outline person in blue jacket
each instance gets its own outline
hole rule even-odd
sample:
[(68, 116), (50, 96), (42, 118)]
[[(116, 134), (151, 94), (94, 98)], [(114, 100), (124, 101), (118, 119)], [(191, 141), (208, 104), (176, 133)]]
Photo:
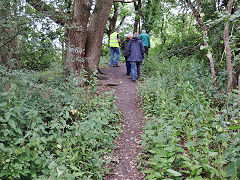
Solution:
[(127, 49), (128, 55), (129, 53), (128, 61), (130, 61), (131, 65), (131, 75), (132, 81), (136, 82), (135, 67), (135, 63), (137, 67), (137, 75), (139, 79), (140, 77), (140, 67), (142, 62), (144, 58), (144, 54), (145, 50), (142, 42), (139, 38), (138, 40), (138, 33), (134, 33), (133, 38), (128, 42)]
[(139, 39), (141, 39), (143, 43), (145, 49), (145, 53), (147, 57), (148, 55), (148, 54), (150, 47), (150, 37), (146, 32), (146, 30), (142, 30), (142, 32), (139, 36)]

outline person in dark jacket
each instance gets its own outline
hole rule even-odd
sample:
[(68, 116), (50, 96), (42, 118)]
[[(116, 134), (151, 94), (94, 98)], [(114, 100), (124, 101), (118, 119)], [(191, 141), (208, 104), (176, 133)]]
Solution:
[(139, 39), (138, 38), (138, 33), (134, 33), (133, 37), (129, 42), (127, 46), (127, 51), (129, 54), (128, 61), (130, 61), (131, 65), (131, 73), (132, 81), (136, 82), (135, 67), (135, 63), (137, 67), (137, 74), (139, 79), (140, 75), (140, 67), (143, 60), (144, 56), (145, 49), (141, 40)]
[(123, 42), (121, 46), (121, 48), (123, 52), (123, 56), (125, 57), (126, 67), (127, 73), (125, 74), (130, 75), (131, 69), (131, 65), (129, 61), (128, 60), (129, 55), (127, 51), (127, 46), (128, 42), (132, 39), (133, 35), (130, 31), (130, 34), (129, 32), (126, 38)]

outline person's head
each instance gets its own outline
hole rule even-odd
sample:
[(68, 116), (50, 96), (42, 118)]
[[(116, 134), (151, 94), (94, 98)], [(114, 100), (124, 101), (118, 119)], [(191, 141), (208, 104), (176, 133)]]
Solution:
[(133, 36), (133, 38), (138, 38), (139, 35), (136, 31)]
[(131, 32), (129, 32), (126, 38), (127, 39), (131, 39), (133, 37), (133, 33)]
[(119, 33), (119, 29), (118, 28), (114, 30), (117, 31), (115, 32)]
[(142, 33), (146, 33), (146, 30), (142, 30)]

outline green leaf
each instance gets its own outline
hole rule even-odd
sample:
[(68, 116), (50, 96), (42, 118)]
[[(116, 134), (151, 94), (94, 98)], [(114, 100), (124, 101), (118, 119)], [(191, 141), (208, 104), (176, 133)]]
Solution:
[(20, 128), (16, 128), (15, 131), (20, 134), (22, 135), (22, 130)]
[(64, 172), (64, 171), (58, 168), (57, 167), (57, 171), (58, 177), (62, 175)]
[(0, 105), (0, 107), (3, 107), (7, 105), (7, 102), (2, 102)]
[(0, 118), (0, 122), (4, 123), (7, 122), (6, 120), (1, 117)]
[(75, 177), (79, 177), (84, 175), (86, 173), (82, 172), (75, 172), (77, 173), (73, 173), (74, 178)]
[(230, 176), (234, 175), (236, 171), (236, 165), (235, 164), (237, 163), (233, 162), (229, 164), (226, 169), (226, 173)]
[(227, 138), (227, 135), (225, 133), (221, 133), (219, 136), (218, 134), (217, 141), (219, 141), (223, 140)]
[(76, 170), (74, 171), (78, 171), (80, 170), (76, 167), (71, 165), (71, 167), (70, 165), (71, 169)]
[(16, 142), (15, 144), (20, 144), (24, 142), (24, 138), (19, 138)]
[(0, 149), (2, 150), (6, 149), (5, 148), (3, 143), (0, 143)]
[(1, 93), (1, 96), (7, 96), (8, 94), (8, 92), (5, 92)]
[(66, 115), (65, 116), (67, 120), (70, 116), (68, 111), (66, 111)]
[(16, 126), (15, 122), (11, 119), (9, 119), (8, 124), (15, 130), (16, 130)]
[(156, 179), (156, 174), (154, 173), (152, 174), (151, 174), (145, 177), (145, 179)]
[(240, 126), (233, 126), (231, 127), (228, 128), (232, 130), (240, 129)]
[(148, 170), (143, 170), (142, 173), (147, 174), (149, 174), (155, 172), (153, 169), (146, 169)]
[(218, 153), (216, 152), (209, 152), (208, 156), (213, 157), (218, 155)]
[(49, 165), (48, 167), (49, 169), (53, 169), (58, 165), (54, 162), (56, 161), (52, 161)]
[(172, 169), (167, 169), (167, 173), (168, 172), (174, 176), (182, 176), (182, 174)]
[(202, 168), (199, 168), (196, 173), (196, 175), (200, 175), (202, 172)]

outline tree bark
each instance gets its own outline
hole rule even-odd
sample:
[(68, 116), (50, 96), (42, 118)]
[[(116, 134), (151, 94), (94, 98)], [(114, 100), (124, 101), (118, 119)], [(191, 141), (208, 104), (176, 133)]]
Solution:
[(9, 28), (6, 27), (6, 24), (10, 24), (9, 20), (11, 11), (10, 8), (10, 3), (8, 2), (4, 2), (3, 5), (0, 10), (0, 20), (1, 26), (0, 33), (1, 37), (0, 41), (1, 47), (0, 56), (1, 60), (6, 67), (10, 68), (10, 58), (9, 45), (9, 41), (5, 42), (9, 37)]
[(36, 0), (26, 0), (31, 5), (37, 10), (45, 14), (57, 23), (61, 25), (65, 25), (66, 27), (68, 37), (66, 61), (64, 62), (67, 72), (72, 71), (79, 73), (84, 67), (91, 75), (97, 67), (100, 60), (103, 34), (106, 27), (106, 22), (109, 16), (113, 1), (114, 0), (97, 0), (94, 10), (90, 17), (90, 12), (92, 4), (92, 0), (74, 0), (72, 7), (71, 15), (61, 12), (56, 11), (51, 7), (42, 1)]
[(190, 0), (185, 0), (193, 12), (194, 15), (203, 32), (204, 44), (204, 45), (207, 49), (208, 50), (207, 55), (208, 58), (210, 63), (210, 67), (212, 78), (212, 80), (215, 87), (216, 85), (216, 75), (214, 65), (213, 56), (212, 58), (212, 53), (208, 44), (208, 33), (207, 28), (205, 24), (202, 20), (199, 12), (194, 6)]
[(238, 95), (239, 106), (240, 108), (240, 76), (239, 74), (238, 81), (238, 92), (239, 90)]
[(140, 26), (140, 17), (144, 15), (143, 14), (141, 10), (142, 3), (141, 0), (137, 0), (137, 1), (138, 2), (134, 1), (134, 6), (136, 14), (135, 16), (134, 27), (133, 33), (137, 32), (138, 30), (138, 26)]
[[(232, 66), (231, 59), (231, 53), (229, 43), (229, 22), (227, 22), (226, 26), (225, 24), (224, 33), (224, 42), (226, 53), (226, 60), (228, 75), (228, 81), (227, 92), (232, 92), (233, 78)], [(230, 16), (231, 14), (232, 8), (234, 0), (229, 0), (228, 5), (228, 12)]]
[(165, 18), (163, 16), (162, 20), (162, 24), (160, 30), (163, 41), (163, 44), (165, 44), (166, 40), (166, 36), (165, 36), (163, 31), (164, 31)]
[[(19, 60), (18, 45), (17, 34), (18, 36), (17, 27), (17, 11), (16, 13), (17, 6), (17, 2), (13, 1), (11, 5), (10, 1), (7, 1), (3, 3), (3, 5), (0, 10), (0, 22), (1, 26), (0, 33), (1, 38), (0, 39), (0, 58), (5, 66), (10, 69), (12, 68), (12, 65), (10, 61), (12, 59)], [(15, 62), (17, 66), (17, 61), (15, 61)], [(14, 66), (15, 68), (15, 63)]]
[(87, 36), (87, 27), (89, 19), (92, 2), (91, 0), (75, 0), (73, 4), (72, 12), (73, 16), (72, 20), (68, 23), (70, 27), (67, 27), (68, 39), (66, 60), (65, 63), (66, 71), (68, 72), (71, 70), (78, 73), (84, 68), (84, 61), (85, 51)]
[(139, 20), (136, 14), (134, 22), (134, 28), (133, 33), (137, 32), (138, 28)]
[(91, 73), (98, 68), (99, 63), (101, 54), (102, 42), (104, 31), (106, 27), (106, 23), (109, 16), (113, 0), (98, 0), (95, 8), (91, 17), (89, 25), (87, 34), (86, 53), (86, 64), (87, 70), (91, 75)]

